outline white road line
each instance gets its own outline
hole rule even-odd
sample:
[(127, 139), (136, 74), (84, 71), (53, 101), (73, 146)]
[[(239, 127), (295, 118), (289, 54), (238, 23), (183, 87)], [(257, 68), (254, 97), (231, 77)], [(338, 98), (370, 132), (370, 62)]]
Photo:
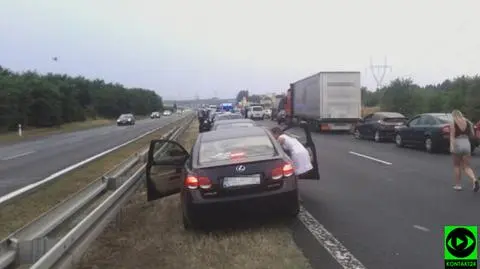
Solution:
[(16, 196), (20, 195), (29, 191), (52, 180), (69, 172), (81, 166), (97, 159), (109, 153), (127, 145), (144, 137), (162, 128), (175, 121), (171, 120), (167, 120), (161, 127), (157, 127), (134, 138), (120, 145), (114, 147), (102, 152), (95, 155), (77, 163), (69, 166), (61, 170), (54, 173), (40, 181), (33, 183), (21, 188), (0, 197), (0, 205), (11, 199)]
[(298, 216), (299, 219), (305, 226), (309, 231), (317, 240), (333, 257), (344, 269), (366, 269), (366, 267), (348, 251), (348, 249), (340, 242), (303, 207), (302, 206), (300, 212)]
[(370, 160), (374, 161), (387, 165), (392, 165), (392, 163), (378, 159), (373, 157), (358, 153), (351, 151), (349, 151), (350, 154), (365, 158)]
[(413, 225), (414, 228), (425, 232), (429, 232), (431, 231), (427, 228), (419, 225)]
[(3, 161), (11, 160), (14, 159), (25, 156), (30, 154), (35, 153), (35, 151), (32, 151), (28, 152), (22, 153), (7, 157), (0, 159)]

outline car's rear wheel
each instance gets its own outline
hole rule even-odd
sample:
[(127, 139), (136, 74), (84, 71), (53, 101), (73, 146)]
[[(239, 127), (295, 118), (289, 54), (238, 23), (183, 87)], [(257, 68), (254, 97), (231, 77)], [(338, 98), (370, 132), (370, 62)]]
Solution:
[(374, 141), (378, 143), (379, 142), (381, 142), (381, 136), (379, 131), (377, 130), (374, 135)]
[(403, 140), (400, 134), (396, 134), (395, 137), (395, 142), (397, 147), (403, 147), (404, 145)]
[(426, 137), (425, 140), (425, 148), (428, 153), (434, 153), (435, 149), (433, 142), (434, 141), (430, 138), (432, 137)]
[(360, 131), (357, 129), (355, 129), (354, 132), (354, 137), (357, 139), (361, 139), (362, 138), (361, 135)]

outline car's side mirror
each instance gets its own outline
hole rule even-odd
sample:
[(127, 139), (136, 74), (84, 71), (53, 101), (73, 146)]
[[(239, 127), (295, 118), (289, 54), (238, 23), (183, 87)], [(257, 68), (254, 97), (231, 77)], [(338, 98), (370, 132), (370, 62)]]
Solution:
[(362, 118), (361, 118), (357, 121), (360, 123), (364, 123), (366, 121)]

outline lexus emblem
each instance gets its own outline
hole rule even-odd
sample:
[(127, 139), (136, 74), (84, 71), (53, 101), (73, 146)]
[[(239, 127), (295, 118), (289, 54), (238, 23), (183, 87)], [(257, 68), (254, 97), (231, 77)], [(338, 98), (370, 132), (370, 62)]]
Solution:
[(239, 165), (236, 167), (236, 171), (239, 172), (244, 172), (246, 169), (247, 168), (243, 165)]

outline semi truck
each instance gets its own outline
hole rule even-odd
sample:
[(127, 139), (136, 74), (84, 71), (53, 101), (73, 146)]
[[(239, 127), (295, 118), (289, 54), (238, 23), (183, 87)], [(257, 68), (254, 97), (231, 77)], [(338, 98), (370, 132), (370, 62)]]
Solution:
[[(341, 130), (345, 131), (349, 131), (352, 127), (361, 117), (361, 72), (321, 72), (305, 78), (293, 83), (291, 83), (284, 100), (279, 105), (283, 106), (282, 117), (281, 121), (285, 121), (288, 124), (294, 124), (300, 121), (306, 121), (314, 130), (325, 131)], [(280, 112), (282, 107), (279, 107)]]

